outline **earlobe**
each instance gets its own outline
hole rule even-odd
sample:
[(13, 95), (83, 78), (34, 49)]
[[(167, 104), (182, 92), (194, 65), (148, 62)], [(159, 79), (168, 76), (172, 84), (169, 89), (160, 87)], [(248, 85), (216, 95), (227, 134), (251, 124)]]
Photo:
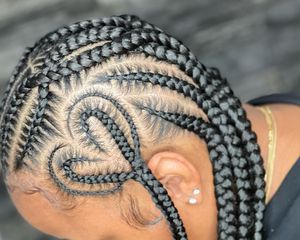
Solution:
[(200, 195), (192, 196), (195, 189), (201, 189), (200, 174), (190, 161), (182, 155), (178, 153), (168, 151), (164, 151), (155, 154), (148, 162), (148, 166), (157, 179), (162, 183), (167, 190), (169, 195), (175, 200), (186, 203), (194, 204), (190, 202), (200, 201)]

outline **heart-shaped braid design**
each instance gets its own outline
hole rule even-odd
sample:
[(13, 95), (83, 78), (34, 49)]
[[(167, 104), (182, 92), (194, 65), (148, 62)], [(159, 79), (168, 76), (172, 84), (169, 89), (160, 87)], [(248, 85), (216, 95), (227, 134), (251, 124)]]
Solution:
[[(48, 34), (37, 42), (33, 47), (27, 48), (10, 79), (1, 108), (0, 127), (1, 167), (5, 178), (17, 171), (28, 170), (40, 165), (59, 189), (71, 195), (98, 196), (111, 194), (120, 191), (126, 181), (133, 180), (143, 185), (148, 191), (156, 205), (164, 215), (169, 225), (174, 240), (188, 240), (183, 222), (175, 206), (163, 185), (156, 179), (142, 157), (141, 144), (147, 144), (153, 140), (147, 138), (147, 132), (154, 139), (182, 132), (192, 132), (206, 142), (213, 168), (215, 191), (218, 213), (218, 240), (262, 240), (263, 216), (265, 205), (265, 188), (263, 163), (257, 139), (240, 101), (234, 94), (226, 79), (222, 77), (217, 69), (205, 67), (185, 45), (159, 28), (134, 16), (123, 15), (79, 22), (69, 26), (65, 26)], [(49, 153), (46, 161), (38, 157), (42, 151)]]

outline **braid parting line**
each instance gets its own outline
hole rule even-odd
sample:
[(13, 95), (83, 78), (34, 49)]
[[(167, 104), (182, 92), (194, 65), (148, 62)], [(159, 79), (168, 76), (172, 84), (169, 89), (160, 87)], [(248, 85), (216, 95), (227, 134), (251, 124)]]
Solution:
[[(132, 15), (122, 15), (83, 21), (62, 27), (44, 36), (34, 46), (27, 49), (16, 67), (8, 84), (1, 107), (0, 128), (1, 165), (4, 176), (10, 171), (19, 171), (27, 165), (26, 161), (39, 152), (43, 142), (47, 140), (47, 135), (60, 134), (54, 116), (53, 105), (59, 104), (59, 97), (51, 89), (51, 84), (71, 89), (73, 78), (80, 79), (81, 73), (87, 73), (93, 68), (112, 59), (135, 55), (154, 58), (158, 61), (174, 65), (194, 82), (189, 82), (174, 76), (158, 72), (145, 71), (141, 68), (137, 71), (115, 72), (101, 76), (93, 83), (98, 84), (114, 81), (130, 83), (149, 84), (167, 89), (192, 101), (207, 115), (208, 122), (198, 117), (187, 114), (160, 110), (144, 106), (139, 106), (149, 114), (193, 133), (206, 141), (213, 168), (215, 191), (218, 213), (218, 240), (261, 240), (264, 206), (264, 170), (256, 136), (238, 98), (234, 95), (225, 78), (221, 77), (218, 69), (205, 67), (184, 44), (157, 27)], [(122, 104), (110, 94), (97, 91), (87, 94), (68, 108), (68, 132), (74, 136), (80, 132), (84, 139), (98, 151), (106, 151), (99, 142), (89, 123), (91, 117), (103, 125), (127, 162), (131, 167), (131, 171), (105, 174), (79, 174), (73, 169), (78, 164), (93, 162), (87, 156), (69, 156), (57, 162), (58, 153), (69, 147), (67, 143), (57, 145), (48, 157), (47, 167), (52, 180), (61, 190), (70, 194), (91, 196), (111, 194), (121, 189), (123, 183), (130, 179), (137, 181), (147, 189), (153, 201), (164, 215), (166, 219), (174, 240), (188, 240), (184, 225), (176, 207), (163, 185), (157, 180), (141, 157), (138, 129), (132, 117)], [(18, 142), (16, 157), (14, 161), (8, 161), (11, 148), (20, 112), (32, 94), (36, 94), (36, 103), (26, 119), (25, 125), (22, 129), (22, 141)], [(130, 132), (130, 140), (109, 111), (96, 106), (77, 107), (89, 98), (97, 98), (105, 100), (125, 120)], [(114, 184), (114, 188), (103, 190), (79, 190), (70, 183), (87, 185)], [(71, 121), (76, 111), (76, 132)], [(27, 67), (29, 62), (34, 63), (34, 68)]]

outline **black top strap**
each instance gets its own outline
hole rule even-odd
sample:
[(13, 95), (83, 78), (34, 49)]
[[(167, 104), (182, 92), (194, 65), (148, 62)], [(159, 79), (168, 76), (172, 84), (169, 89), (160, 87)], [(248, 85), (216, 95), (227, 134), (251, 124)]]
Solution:
[(268, 95), (258, 97), (248, 101), (249, 104), (256, 105), (268, 104), (277, 103), (286, 103), (300, 105), (300, 94), (294, 93), (276, 93)]

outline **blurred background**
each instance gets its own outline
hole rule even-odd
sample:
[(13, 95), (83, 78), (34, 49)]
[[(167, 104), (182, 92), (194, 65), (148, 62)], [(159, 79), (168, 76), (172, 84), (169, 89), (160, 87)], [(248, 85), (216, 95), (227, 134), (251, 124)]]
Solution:
[[(154, 0), (25, 0), (0, 0), (0, 99), (5, 89), (5, 85), (24, 48), (31, 45), (46, 33), (61, 26), (81, 20), (128, 13), (137, 15), (146, 20), (155, 24), (170, 34), (183, 41), (198, 57), (205, 65), (218, 67), (223, 75), (227, 77), (235, 93), (244, 101), (263, 95), (279, 92), (300, 92), (300, 0), (294, 0)], [(2, 182), (0, 180), (0, 240), (31, 240), (54, 239), (43, 235), (29, 226), (18, 214), (8, 198)]]

